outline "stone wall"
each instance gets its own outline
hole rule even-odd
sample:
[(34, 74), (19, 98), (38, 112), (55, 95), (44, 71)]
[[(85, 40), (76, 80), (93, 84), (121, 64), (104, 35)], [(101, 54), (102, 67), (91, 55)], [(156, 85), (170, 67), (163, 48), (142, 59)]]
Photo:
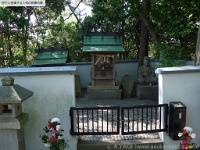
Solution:
[(15, 83), (33, 92), (33, 96), (24, 102), (22, 103), (23, 111), (29, 114), (29, 119), (26, 123), (24, 127), (24, 132), (26, 148), (28, 150), (47, 150), (48, 148), (44, 146), (39, 136), (45, 134), (43, 130), (44, 127), (47, 126), (48, 120), (55, 117), (60, 118), (61, 122), (61, 126), (64, 130), (63, 134), (64, 134), (63, 138), (67, 139), (69, 142), (69, 150), (76, 150), (77, 140), (76, 136), (71, 136), (70, 133), (70, 127), (71, 129), (69, 112), (70, 108), (75, 106), (75, 77), (76, 67), (28, 67), (26, 68), (0, 68), (0, 80), (5, 76), (9, 75), (15, 79)]
[[(196, 132), (197, 137), (192, 141), (200, 146), (200, 130), (199, 126), (200, 122), (199, 118), (200, 94), (200, 67), (198, 66), (183, 66), (185, 67), (180, 67), (160, 68), (155, 71), (158, 75), (159, 85), (159, 103), (161, 104), (165, 103), (169, 104), (171, 102), (181, 101), (182, 103), (186, 105), (186, 126), (192, 127), (195, 134)], [(175, 145), (180, 145), (178, 144), (182, 141), (173, 140), (169, 137), (167, 133), (160, 133), (161, 138), (164, 142), (164, 147), (166, 150), (171, 149), (176, 149)]]

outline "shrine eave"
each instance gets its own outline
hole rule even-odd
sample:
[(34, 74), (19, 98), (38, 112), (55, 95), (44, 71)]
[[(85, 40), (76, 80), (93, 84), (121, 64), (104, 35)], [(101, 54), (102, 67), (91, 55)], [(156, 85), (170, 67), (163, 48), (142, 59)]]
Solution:
[(124, 50), (122, 43), (122, 39), (121, 36), (117, 35), (115, 35), (95, 33), (96, 34), (88, 36), (84, 36), (84, 39), (83, 52), (92, 53), (121, 53), (125, 52), (125, 48)]
[(33, 62), (32, 66), (46, 66), (61, 65), (65, 65), (67, 61), (68, 55), (68, 49), (46, 49), (38, 51), (37, 50), (37, 55), (34, 62)]
[(124, 49), (123, 46), (97, 46), (93, 45), (95, 46), (84, 46), (83, 48), (83, 52), (94, 53), (122, 53), (126, 51)]

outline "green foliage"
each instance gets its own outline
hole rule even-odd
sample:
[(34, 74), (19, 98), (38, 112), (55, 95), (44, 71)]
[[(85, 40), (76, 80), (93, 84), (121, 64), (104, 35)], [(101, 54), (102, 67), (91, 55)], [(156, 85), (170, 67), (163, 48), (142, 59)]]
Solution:
[(160, 40), (165, 46), (169, 50), (167, 55), (171, 54), (170, 58), (177, 57), (179, 58), (177, 59), (185, 59), (190, 60), (194, 59), (193, 57), (195, 50), (197, 26), (197, 22), (199, 17), (200, 11), (198, 7), (200, 4), (200, 2), (195, 0), (189, 1), (179, 1), (173, 2), (169, 0), (164, 1), (162, 0), (156, 0), (151, 2), (151, 7), (150, 18), (153, 22), (155, 24), (153, 24), (159, 36)]
[(171, 67), (184, 66), (184, 61), (179, 61), (169, 57), (165, 57), (160, 60), (160, 64), (156, 66), (156, 68), (165, 67)]
[[(31, 21), (31, 19), (35, 14), (37, 17), (40, 25), (42, 25), (46, 26), (42, 23), (45, 22), (50, 18), (57, 18), (58, 15), (65, 9), (65, 5), (68, 4), (63, 0), (56, 1), (48, 0), (46, 1), (46, 5), (42, 10), (44, 11), (39, 11), (41, 7), (0, 7), (0, 33), (2, 38), (3, 44), (2, 48), (0, 50), (1, 58), (2, 58), (0, 62), (1, 67), (28, 65), (33, 63), (32, 62), (34, 57), (34, 50), (36, 47), (36, 41), (34, 41), (37, 31), (35, 30), (35, 26)], [(37, 14), (36, 15), (37, 12), (41, 12)], [(43, 20), (40, 18), (44, 18)], [(45, 32), (44, 29), (43, 32)], [(38, 17), (41, 16), (43, 17)]]
[[(199, 2), (193, 0), (188, 2), (189, 1), (183, 1), (173, 2), (169, 0), (165, 1), (161, 0), (151, 0), (150, 6), (149, 15), (143, 10), (142, 5), (139, 1), (134, 0), (134, 1), (127, 0), (121, 1), (117, 1), (111, 0), (103, 1), (95, 0), (92, 5), (93, 9), (93, 17), (86, 17), (83, 22), (82, 31), (85, 33), (93, 31), (102, 31), (106, 32), (115, 31), (121, 32), (123, 36), (124, 44), (126, 51), (124, 59), (129, 59), (136, 58), (138, 55), (140, 45), (140, 19), (137, 14), (140, 13), (146, 17), (152, 22), (152, 26), (155, 30), (161, 43), (165, 46), (168, 51), (165, 51), (168, 58), (174, 59), (175, 56), (177, 60), (178, 59), (184, 59), (191, 60), (193, 59), (196, 40), (196, 36), (197, 26), (196, 22), (200, 12), (198, 8)], [(154, 51), (152, 57), (156, 58), (162, 51), (158, 50)], [(149, 49), (152, 51), (154, 49)], [(150, 43), (152, 42), (150, 39)]]
[(93, 12), (93, 16), (91, 17), (89, 16), (84, 19), (82, 27), (82, 31), (85, 32), (91, 32), (92, 30), (96, 31), (100, 31), (100, 30), (105, 32), (118, 31), (122, 30), (121, 25), (123, 18), (123, 5), (122, 1), (110, 0), (104, 1), (94, 0), (92, 4)]
[[(156, 49), (160, 49), (161, 53), (157, 53), (153, 56), (157, 56), (156, 57), (159, 61), (160, 62), (156, 67), (156, 68), (161, 67), (171, 67), (182, 66), (184, 65), (184, 61), (179, 59), (181, 57), (178, 57), (178, 53), (177, 53), (178, 51), (172, 49), (161, 44), (154, 45), (158, 48), (154, 48)], [(161, 55), (156, 55), (156, 54), (160, 54)]]
[(136, 20), (133, 11), (130, 11), (133, 9), (130, 9), (129, 2), (125, 0), (123, 1), (117, 0), (119, 1), (113, 0), (108, 0), (104, 1), (94, 0), (92, 5), (93, 11), (93, 15), (91, 16), (85, 17), (85, 18), (82, 23), (81, 30), (82, 33), (85, 34), (92, 31), (101, 32), (119, 32), (122, 36), (123, 40), (123, 44), (126, 51), (124, 55), (123, 53), (124, 59), (132, 59), (137, 57), (137, 51), (138, 51), (136, 43), (136, 37), (135, 35), (137, 31), (135, 20)]
[[(195, 47), (196, 47), (197, 32), (200, 10), (200, 1), (192, 0), (173, 1), (169, 0), (149, 0), (149, 12), (144, 11), (141, 1), (135, 0), (92, 0), (92, 16), (87, 16), (83, 21), (79, 20), (76, 22), (67, 22), (66, 15), (66, 7), (69, 7), (69, 1), (59, 0), (46, 0), (46, 7), (0, 7), (0, 32), (3, 36), (3, 47), (0, 48), (1, 67), (10, 66), (31, 65), (35, 55), (34, 50), (37, 49), (37, 43), (39, 43), (41, 47), (51, 47), (49, 46), (59, 47), (63, 46), (72, 48), (69, 54), (70, 62), (85, 61), (90, 61), (91, 57), (82, 53), (83, 41), (82, 35), (92, 31), (98, 31), (111, 32), (116, 31), (121, 33), (123, 40), (123, 45), (126, 51), (120, 59), (129, 59), (138, 58), (138, 54), (140, 47), (141, 19), (138, 14), (142, 14), (151, 23), (151, 27), (154, 29), (163, 48), (151, 47), (154, 44), (150, 33), (149, 44), (150, 56), (154, 58), (159, 58), (165, 64), (176, 66), (175, 65), (172, 60), (194, 60)], [(35, 18), (35, 23), (32, 22), (31, 17)]]

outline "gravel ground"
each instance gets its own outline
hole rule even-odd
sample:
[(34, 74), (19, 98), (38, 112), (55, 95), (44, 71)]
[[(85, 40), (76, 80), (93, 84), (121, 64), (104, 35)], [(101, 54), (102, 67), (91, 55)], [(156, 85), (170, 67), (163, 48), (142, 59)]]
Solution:
[[(76, 107), (101, 107), (120, 106), (120, 107), (144, 105), (153, 105), (157, 104), (157, 101), (147, 100), (140, 100), (136, 98), (127, 99), (119, 100), (87, 100), (87, 95), (82, 96), (84, 97), (78, 98), (77, 97), (76, 103)], [(139, 134), (123, 135), (119, 134), (115, 135), (87, 135), (79, 136), (79, 139), (89, 141), (97, 141), (116, 140), (123, 140), (142, 139), (152, 139), (159, 138), (159, 137), (158, 133), (147, 133), (145, 134)], [(80, 119), (80, 126), (81, 130), (86, 127), (86, 131), (87, 129), (88, 128), (84, 125), (82, 123), (81, 120), (83, 119)], [(90, 119), (90, 122), (88, 126), (92, 126), (92, 122)], [(83, 127), (84, 128), (81, 128), (82, 126), (83, 125)], [(90, 112), (89, 113), (90, 115)], [(134, 127), (135, 129), (135, 126)], [(121, 131), (120, 132), (121, 134)]]

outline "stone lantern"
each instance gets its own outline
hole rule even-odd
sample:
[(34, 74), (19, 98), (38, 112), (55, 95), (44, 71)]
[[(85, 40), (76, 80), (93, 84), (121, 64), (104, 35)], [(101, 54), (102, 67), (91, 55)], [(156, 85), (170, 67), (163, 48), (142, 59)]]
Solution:
[(33, 92), (30, 91), (16, 84), (15, 86), (14, 81), (15, 80), (11, 77), (6, 77), (1, 80), (2, 82), (2, 86), (0, 86), (0, 133), (0, 137), (1, 149), (10, 150), (25, 150), (25, 144), (23, 130), (23, 126), (28, 119), (28, 114), (26, 113), (22, 113), (22, 102), (24, 101), (33, 95)]

